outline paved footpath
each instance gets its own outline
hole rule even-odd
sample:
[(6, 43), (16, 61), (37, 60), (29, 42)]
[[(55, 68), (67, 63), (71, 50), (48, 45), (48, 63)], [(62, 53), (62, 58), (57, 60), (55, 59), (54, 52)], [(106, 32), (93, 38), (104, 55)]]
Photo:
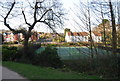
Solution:
[[(17, 73), (8, 69), (9, 68), (3, 67), (2, 68), (2, 79), (20, 79), (18, 80), (22, 79), (22, 81), (29, 81), (27, 80), (23, 77), (21, 76)], [(1, 67), (1, 66), (0, 65), (0, 67)]]

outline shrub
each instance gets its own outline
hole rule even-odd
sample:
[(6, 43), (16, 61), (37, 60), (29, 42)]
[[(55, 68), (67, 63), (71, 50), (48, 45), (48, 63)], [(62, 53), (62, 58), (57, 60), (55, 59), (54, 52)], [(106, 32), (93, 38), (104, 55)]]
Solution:
[(113, 55), (105, 55), (101, 56), (96, 57), (98, 58), (90, 59), (84, 59), (74, 60), (70, 60), (64, 61), (64, 63), (66, 66), (67, 67), (71, 69), (72, 70), (83, 73), (95, 75), (102, 76), (104, 78), (109, 78), (113, 77), (111, 78), (116, 78), (120, 77), (120, 75), (118, 75), (119, 65), (120, 67), (119, 63), (120, 59), (119, 55), (118, 57), (116, 57)]
[(60, 58), (57, 53), (57, 49), (52, 47), (51, 45), (48, 46), (44, 49), (46, 50), (40, 53), (42, 54), (36, 54), (36, 50), (42, 46), (39, 44), (29, 44), (28, 48), (27, 49), (23, 48), (19, 48), (19, 49), (18, 51), (17, 47), (10, 47), (4, 46), (3, 51), (3, 60), (6, 61), (15, 61), (25, 63), (37, 65), (40, 66), (38, 65), (44, 66), (58, 68), (62, 67), (62, 60), (61, 62)]
[(20, 42), (16, 41), (12, 43), (17, 44)]
[(35, 51), (42, 46), (40, 45), (42, 44), (29, 44), (28, 48), (23, 48), (19, 49), (18, 54), (20, 58), (17, 60), (20, 62), (32, 64), (34, 62), (34, 58), (36, 58), (36, 52)]
[(11, 44), (15, 44), (12, 42), (4, 42), (4, 44), (9, 44), (7, 45)]
[(16, 59), (17, 54), (18, 50), (17, 47), (13, 47), (3, 46), (2, 51), (2, 60), (5, 61), (15, 61)]
[(50, 46), (48, 46), (44, 49), (46, 50), (40, 53), (42, 54), (37, 54), (37, 55), (33, 64), (38, 65), (40, 65), (50, 67), (58, 68), (62, 67), (62, 60), (61, 62), (60, 58), (57, 53), (57, 49)]
[(61, 45), (63, 46), (69, 46), (69, 43), (66, 42)]

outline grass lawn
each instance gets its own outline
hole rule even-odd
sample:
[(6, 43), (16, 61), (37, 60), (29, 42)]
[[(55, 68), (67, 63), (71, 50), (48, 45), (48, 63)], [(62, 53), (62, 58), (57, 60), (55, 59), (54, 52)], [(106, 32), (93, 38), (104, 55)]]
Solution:
[(47, 68), (46, 67), (34, 66), (29, 64), (25, 64), (12, 62), (5, 62), (1, 63), (4, 64), (2, 65), (16, 72), (25, 77), (29, 79), (98, 79), (100, 78), (96, 76), (86, 75), (81, 73), (71, 72), (63, 72), (57, 69)]

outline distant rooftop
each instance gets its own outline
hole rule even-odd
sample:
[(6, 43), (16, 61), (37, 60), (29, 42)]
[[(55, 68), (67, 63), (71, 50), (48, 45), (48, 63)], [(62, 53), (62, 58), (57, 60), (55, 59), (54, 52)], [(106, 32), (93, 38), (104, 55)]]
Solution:
[[(68, 36), (88, 36), (89, 34), (89, 32), (68, 32)], [(91, 32), (94, 33), (95, 36), (101, 36), (101, 33), (95, 32)]]
[(71, 36), (87, 36), (90, 35), (86, 32), (68, 32), (68, 35)]

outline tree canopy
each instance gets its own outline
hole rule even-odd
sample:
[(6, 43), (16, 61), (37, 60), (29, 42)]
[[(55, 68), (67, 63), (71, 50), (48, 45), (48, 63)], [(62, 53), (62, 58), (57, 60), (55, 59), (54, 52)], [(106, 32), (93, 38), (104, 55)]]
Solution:
[(62, 24), (63, 26), (63, 19), (62, 21), (64, 14), (61, 2), (58, 0), (34, 0), (30, 1), (32, 0), (23, 1), (11, 0), (12, 1), (7, 0), (5, 1), (1, 1), (0, 5), (1, 5), (0, 7), (2, 8), (2, 12), (4, 12), (0, 15), (2, 16), (4, 21), (4, 25), (9, 28), (12, 32), (16, 34), (17, 33), (21, 33), (23, 34), (25, 39), (25, 41), (26, 45), (28, 41), (30, 36), (31, 36), (31, 31), (37, 26), (38, 28), (42, 28), (41, 27), (40, 23), (44, 24), (44, 26), (46, 26), (53, 30), (53, 32), (57, 32), (55, 30), (55, 28), (60, 27), (61, 27)]

